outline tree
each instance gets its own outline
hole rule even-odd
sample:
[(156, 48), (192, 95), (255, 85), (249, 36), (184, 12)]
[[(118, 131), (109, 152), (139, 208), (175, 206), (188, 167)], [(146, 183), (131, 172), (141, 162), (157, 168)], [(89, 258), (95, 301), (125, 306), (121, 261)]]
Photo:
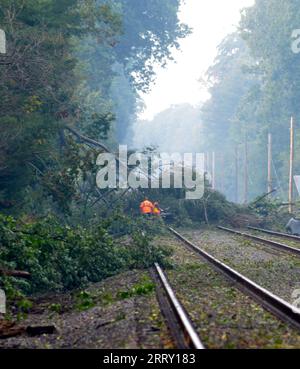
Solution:
[(190, 33), (190, 29), (184, 24), (180, 23), (178, 16), (179, 8), (181, 4), (181, 0), (167, 0), (163, 1), (157, 0), (150, 0), (143, 2), (136, 0), (119, 0), (118, 3), (123, 15), (123, 35), (117, 47), (117, 59), (122, 61), (126, 73), (131, 79), (134, 85), (138, 90), (147, 91), (151, 83), (155, 77), (154, 64), (156, 63), (164, 67), (168, 60), (172, 60), (172, 48), (179, 48), (179, 40), (185, 37)]
[[(72, 122), (77, 119), (80, 109), (78, 90), (82, 78), (77, 73), (78, 60), (74, 52), (74, 43), (87, 35), (96, 35), (100, 33), (105, 37), (105, 42), (109, 43), (117, 31), (117, 22), (107, 7), (97, 7), (94, 1), (65, 0), (61, 1), (28, 1), (18, 0), (8, 1), (1, 2), (0, 21), (6, 31), (11, 64), (0, 66), (0, 123), (2, 135), (0, 139), (1, 156), (0, 179), (0, 193), (3, 199), (12, 199), (14, 203), (18, 203), (23, 198), (25, 189), (29, 186), (34, 187), (37, 183), (37, 178), (52, 166), (54, 156), (58, 162), (63, 138), (61, 132), (67, 121)], [(103, 122), (103, 117), (91, 114), (93, 121)], [(108, 21), (112, 21), (109, 29)]]
[(53, 206), (56, 211), (67, 212), (76, 205), (88, 204), (87, 197), (93, 204), (97, 196), (93, 174), (95, 169), (94, 150), (88, 151), (88, 146), (80, 148), (82, 134), (94, 140), (103, 141), (112, 149), (126, 136), (139, 103), (138, 90), (144, 90), (154, 78), (151, 63), (165, 63), (170, 57), (171, 47), (178, 47), (178, 39), (187, 35), (188, 29), (179, 22), (177, 14), (180, 1), (169, 0), (163, 3), (150, 0), (144, 7), (137, 1), (86, 0), (2, 0), (0, 11), (0, 22), (7, 34), (11, 64), (0, 63), (0, 125), (2, 134), (0, 140), (0, 206), (15, 205), (15, 210), (19, 212), (37, 195), (36, 203), (45, 204), (44, 212)]

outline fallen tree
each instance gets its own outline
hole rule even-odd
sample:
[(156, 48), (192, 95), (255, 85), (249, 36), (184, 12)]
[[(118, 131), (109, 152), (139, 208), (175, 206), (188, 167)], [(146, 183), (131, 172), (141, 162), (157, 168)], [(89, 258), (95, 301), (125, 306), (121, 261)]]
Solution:
[(0, 269), (0, 275), (5, 276), (9, 276), (13, 277), (29, 279), (31, 276), (32, 275), (28, 272), (24, 271), (10, 270)]

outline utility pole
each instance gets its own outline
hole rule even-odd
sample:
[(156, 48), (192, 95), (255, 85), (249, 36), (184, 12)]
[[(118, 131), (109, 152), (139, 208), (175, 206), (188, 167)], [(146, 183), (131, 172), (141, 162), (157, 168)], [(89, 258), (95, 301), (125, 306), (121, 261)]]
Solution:
[(235, 149), (235, 200), (237, 204), (239, 201), (239, 155), (238, 144)]
[(270, 193), (271, 193), (273, 189), (272, 176), (272, 135), (270, 132), (268, 135), (268, 181), (267, 192)]
[(244, 166), (244, 203), (247, 204), (248, 202), (248, 147), (247, 132), (245, 135), (245, 142), (244, 147), (245, 151)]
[(210, 156), (210, 152), (206, 152), (206, 171), (208, 175), (209, 184), (212, 184), (212, 172)]
[(219, 157), (220, 165), (220, 189), (221, 193), (225, 194), (223, 193), (225, 192), (224, 179), (224, 155), (221, 155), (220, 159)]
[(293, 213), (293, 184), (294, 164), (294, 117), (291, 117), (290, 134), (290, 157), (289, 176), (289, 212), (290, 214)]
[(214, 151), (212, 154), (212, 189), (215, 190), (216, 188), (216, 156)]
[(211, 153), (207, 152), (207, 169), (209, 173), (210, 174), (211, 174), (211, 170), (210, 159), (210, 154)]

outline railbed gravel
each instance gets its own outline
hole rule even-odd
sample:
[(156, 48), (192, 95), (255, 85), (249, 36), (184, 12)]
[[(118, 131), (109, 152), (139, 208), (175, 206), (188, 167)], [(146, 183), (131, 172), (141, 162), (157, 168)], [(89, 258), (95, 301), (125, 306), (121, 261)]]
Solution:
[[(175, 290), (178, 297), (188, 312), (197, 330), (202, 341), (207, 348), (214, 349), (220, 348), (224, 349), (245, 348), (251, 349), (258, 348), (300, 348), (300, 337), (299, 332), (287, 324), (279, 320), (260, 306), (252, 299), (241, 292), (221, 274), (217, 272), (197, 254), (186, 248), (183, 243), (172, 236), (165, 236), (160, 239), (160, 243), (173, 248), (174, 252), (172, 259), (174, 268), (166, 271), (171, 284)], [(235, 256), (242, 261), (243, 255)], [(265, 254), (265, 259), (269, 260), (270, 256)], [(220, 235), (217, 231), (218, 245)], [(190, 236), (190, 232), (186, 232), (186, 236)]]
[(293, 303), (293, 292), (300, 288), (300, 257), (276, 249), (271, 246), (247, 239), (241, 236), (229, 234), (224, 231), (212, 229), (190, 230), (181, 230), (180, 232), (196, 245), (200, 247), (221, 261), (235, 269), (244, 275), (288, 302)]
[[(146, 295), (136, 295), (121, 299), (118, 295), (144, 283), (145, 279), (151, 282), (149, 274), (143, 271), (131, 271), (107, 279), (102, 282), (90, 285), (86, 290), (95, 298), (95, 306), (83, 311), (78, 311), (74, 304), (74, 299), (70, 293), (50, 295), (33, 299), (34, 305), (33, 309), (28, 315), (26, 319), (18, 323), (22, 325), (43, 325), (54, 324), (57, 328), (57, 333), (50, 335), (43, 335), (36, 337), (20, 336), (0, 340), (0, 349), (6, 348), (33, 349), (151, 349), (174, 348), (173, 343), (160, 311), (154, 290)], [(52, 304), (59, 304), (63, 307), (61, 313), (53, 313), (48, 307)]]
[(258, 231), (251, 230), (249, 229), (244, 229), (246, 230), (241, 230), (244, 231), (246, 233), (256, 236), (284, 244), (285, 244), (288, 246), (289, 246), (300, 249), (300, 240), (295, 240), (287, 238), (282, 236), (274, 235), (269, 234)]

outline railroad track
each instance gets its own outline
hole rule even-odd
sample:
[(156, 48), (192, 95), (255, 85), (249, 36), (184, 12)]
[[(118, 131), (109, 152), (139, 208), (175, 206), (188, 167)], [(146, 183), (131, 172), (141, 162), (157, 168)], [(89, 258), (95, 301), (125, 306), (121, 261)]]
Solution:
[(249, 279), (217, 259), (190, 241), (169, 226), (169, 230), (180, 240), (193, 251), (197, 253), (219, 272), (220, 272), (238, 287), (242, 292), (246, 293), (266, 309), (283, 321), (288, 323), (300, 330), (300, 310), (264, 288)]
[(300, 255), (300, 249), (286, 245), (286, 244), (281, 243), (271, 240), (263, 238), (247, 233), (228, 228), (219, 226), (217, 228), (226, 232), (242, 236), (243, 237), (266, 245), (271, 246), (278, 249), (279, 250), (294, 254), (295, 255), (299, 257)]
[(154, 267), (151, 271), (151, 274), (156, 283), (156, 290), (159, 303), (162, 312), (166, 320), (172, 336), (178, 349), (205, 349), (188, 315), (176, 296), (165, 274), (159, 265), (155, 263)]
[(276, 236), (278, 236), (289, 239), (294, 240), (300, 242), (300, 237), (298, 236), (292, 235), (285, 233), (278, 232), (270, 230), (260, 228), (248, 226), (247, 228), (251, 230), (257, 231), (268, 234)]

